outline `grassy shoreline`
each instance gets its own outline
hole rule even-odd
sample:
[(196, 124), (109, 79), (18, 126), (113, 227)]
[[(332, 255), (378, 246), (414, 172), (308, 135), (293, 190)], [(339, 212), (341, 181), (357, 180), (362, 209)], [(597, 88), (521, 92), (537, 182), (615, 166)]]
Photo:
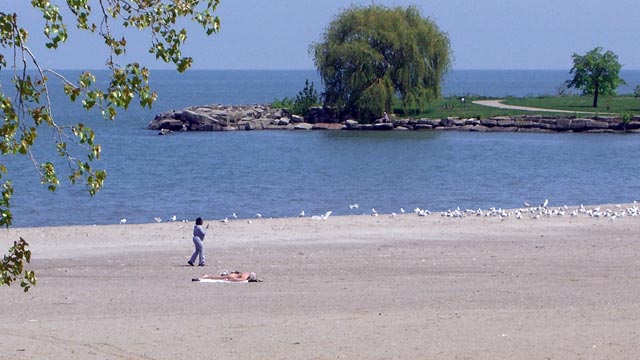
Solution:
[[(592, 96), (565, 95), (561, 96), (515, 97), (503, 97), (503, 104), (522, 106), (573, 111), (575, 114), (544, 112), (547, 116), (578, 117), (588, 114), (615, 114), (619, 116), (626, 114), (640, 114), (640, 99), (631, 95), (605, 96), (600, 97), (598, 108), (592, 108)], [(501, 99), (491, 97), (473, 96), (464, 96), (464, 102), (461, 101), (461, 97), (448, 97), (438, 99), (432, 102), (428, 110), (424, 112), (411, 112), (405, 115), (400, 105), (394, 106), (394, 113), (401, 118), (409, 117), (414, 118), (488, 118), (498, 116), (535, 115), (537, 111), (529, 111), (493, 108), (472, 103), (476, 100)]]

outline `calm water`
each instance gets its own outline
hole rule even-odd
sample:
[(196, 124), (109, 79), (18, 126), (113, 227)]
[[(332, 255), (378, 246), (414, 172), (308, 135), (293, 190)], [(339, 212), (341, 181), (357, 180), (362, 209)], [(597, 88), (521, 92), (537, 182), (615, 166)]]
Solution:
[[(454, 208), (518, 207), (524, 201), (536, 203), (548, 198), (551, 205), (571, 205), (633, 201), (640, 198), (640, 161), (635, 155), (640, 149), (638, 135), (590, 134), (551, 134), (428, 132), (277, 132), (189, 133), (160, 136), (144, 128), (156, 112), (198, 104), (219, 103), (230, 104), (266, 103), (277, 97), (294, 96), (303, 86), (306, 78), (316, 81), (314, 71), (274, 72), (199, 71), (178, 77), (162, 72), (155, 73), (154, 87), (159, 90), (160, 98), (153, 111), (135, 109), (127, 112), (113, 124), (80, 113), (97, 132), (97, 142), (102, 143), (104, 155), (99, 165), (108, 171), (107, 185), (97, 196), (90, 199), (83, 186), (63, 184), (55, 194), (47, 192), (26, 159), (15, 158), (10, 164), (16, 190), (13, 201), (16, 226), (117, 223), (122, 217), (133, 223), (153, 222), (154, 216), (166, 219), (175, 214), (179, 219), (208, 218), (224, 218), (235, 212), (239, 217), (252, 218), (259, 212), (265, 217), (293, 217), (303, 210), (310, 215), (332, 210), (336, 214), (368, 213), (372, 207), (386, 213), (417, 207), (439, 210)], [(452, 94), (475, 93), (497, 96), (553, 93), (568, 72), (515, 72), (468, 71), (452, 73), (444, 91)], [(77, 117), (72, 106), (56, 108), (58, 119)], [(44, 142), (37, 152), (40, 161), (48, 160)], [(514, 87), (518, 82), (523, 93), (498, 93)], [(358, 211), (348, 209), (351, 202), (360, 204)], [(532, 78), (549, 80), (539, 84)], [(632, 72), (640, 80), (640, 72)]]

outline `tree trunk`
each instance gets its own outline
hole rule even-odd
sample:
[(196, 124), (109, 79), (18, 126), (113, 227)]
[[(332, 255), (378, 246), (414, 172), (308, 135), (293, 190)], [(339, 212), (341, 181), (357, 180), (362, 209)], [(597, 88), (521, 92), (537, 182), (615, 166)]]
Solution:
[(592, 105), (593, 108), (597, 108), (598, 101), (599, 89), (598, 85), (596, 84), (594, 92), (593, 104)]

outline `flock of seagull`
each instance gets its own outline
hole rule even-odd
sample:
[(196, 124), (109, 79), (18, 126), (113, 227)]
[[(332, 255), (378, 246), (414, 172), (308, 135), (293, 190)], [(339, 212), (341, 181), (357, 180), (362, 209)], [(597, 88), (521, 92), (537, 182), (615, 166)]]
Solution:
[[(542, 217), (562, 217), (566, 216), (570, 217), (587, 216), (597, 218), (606, 218), (612, 221), (619, 218), (640, 216), (640, 208), (635, 200), (632, 205), (624, 207), (620, 204), (605, 208), (601, 208), (601, 206), (587, 207), (580, 205), (579, 207), (571, 208), (566, 205), (558, 207), (549, 207), (549, 200), (545, 199), (540, 205), (534, 206), (524, 201), (523, 207), (509, 210), (500, 208), (479, 209), (475, 210), (471, 209), (463, 209), (457, 208), (439, 212), (441, 217), (450, 218), (460, 218), (473, 216), (478, 217), (496, 217), (502, 220), (514, 219), (518, 220), (528, 217), (532, 219), (538, 219)], [(323, 214), (309, 216), (309, 218), (316, 220), (327, 220), (333, 212), (328, 210)], [(428, 210), (417, 207), (413, 211), (417, 216), (424, 217), (434, 214)], [(373, 207), (369, 214), (363, 212), (363, 215), (380, 216), (379, 212)], [(353, 211), (360, 208), (359, 204), (355, 203), (349, 205), (349, 209)], [(178, 221), (176, 215), (172, 215), (167, 221), (172, 222)], [(307, 217), (304, 210), (296, 216), (300, 218)], [(156, 217), (153, 219), (158, 223), (163, 222), (162, 218)], [(225, 223), (230, 221), (229, 216), (219, 221)], [(126, 224), (128, 219), (124, 218), (120, 220), (120, 224)], [(238, 219), (237, 213), (233, 213), (230, 219)], [(259, 219), (263, 217), (261, 213), (256, 213), (255, 218)], [(408, 213), (404, 208), (400, 208), (399, 211), (402, 214)], [(388, 215), (395, 218), (398, 214), (394, 212)], [(250, 225), (253, 220), (246, 220)], [(182, 220), (182, 222), (189, 222), (189, 220)]]

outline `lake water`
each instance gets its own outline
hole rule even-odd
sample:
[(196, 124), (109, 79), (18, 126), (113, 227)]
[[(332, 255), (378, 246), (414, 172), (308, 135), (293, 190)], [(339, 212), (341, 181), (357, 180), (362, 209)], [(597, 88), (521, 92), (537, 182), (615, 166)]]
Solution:
[[(435, 211), (457, 208), (519, 207), (525, 201), (538, 204), (548, 197), (551, 206), (627, 202), (640, 198), (640, 161), (636, 155), (640, 149), (638, 134), (549, 134), (438, 132), (241, 132), (181, 133), (163, 136), (144, 129), (156, 112), (193, 105), (214, 103), (233, 104), (267, 103), (275, 98), (292, 97), (302, 88), (307, 78), (320, 84), (314, 71), (195, 71), (179, 76), (160, 71), (153, 73), (153, 85), (161, 95), (153, 110), (130, 109), (112, 124), (85, 114), (66, 104), (55, 108), (58, 119), (83, 117), (96, 130), (97, 140), (103, 147), (103, 158), (96, 165), (108, 171), (106, 187), (91, 199), (82, 185), (62, 184), (56, 193), (50, 193), (40, 184), (33, 168), (25, 158), (10, 159), (9, 165), (15, 188), (13, 204), (15, 226), (37, 226), (83, 224), (113, 224), (125, 217), (129, 223), (153, 222), (154, 217), (190, 219), (200, 216), (210, 219), (221, 219), (235, 213), (242, 218), (253, 218), (257, 212), (264, 217), (291, 217), (303, 210), (310, 216), (332, 210), (334, 214), (369, 214), (372, 207), (385, 214), (418, 207)], [(490, 96), (550, 94), (568, 77), (568, 71), (453, 71), (443, 88), (446, 94), (480, 94)], [(39, 161), (55, 160), (48, 157), (43, 135), (36, 153)], [(640, 81), (640, 72), (628, 72), (623, 75), (631, 89)], [(349, 210), (349, 204), (359, 203), (360, 209)]]

